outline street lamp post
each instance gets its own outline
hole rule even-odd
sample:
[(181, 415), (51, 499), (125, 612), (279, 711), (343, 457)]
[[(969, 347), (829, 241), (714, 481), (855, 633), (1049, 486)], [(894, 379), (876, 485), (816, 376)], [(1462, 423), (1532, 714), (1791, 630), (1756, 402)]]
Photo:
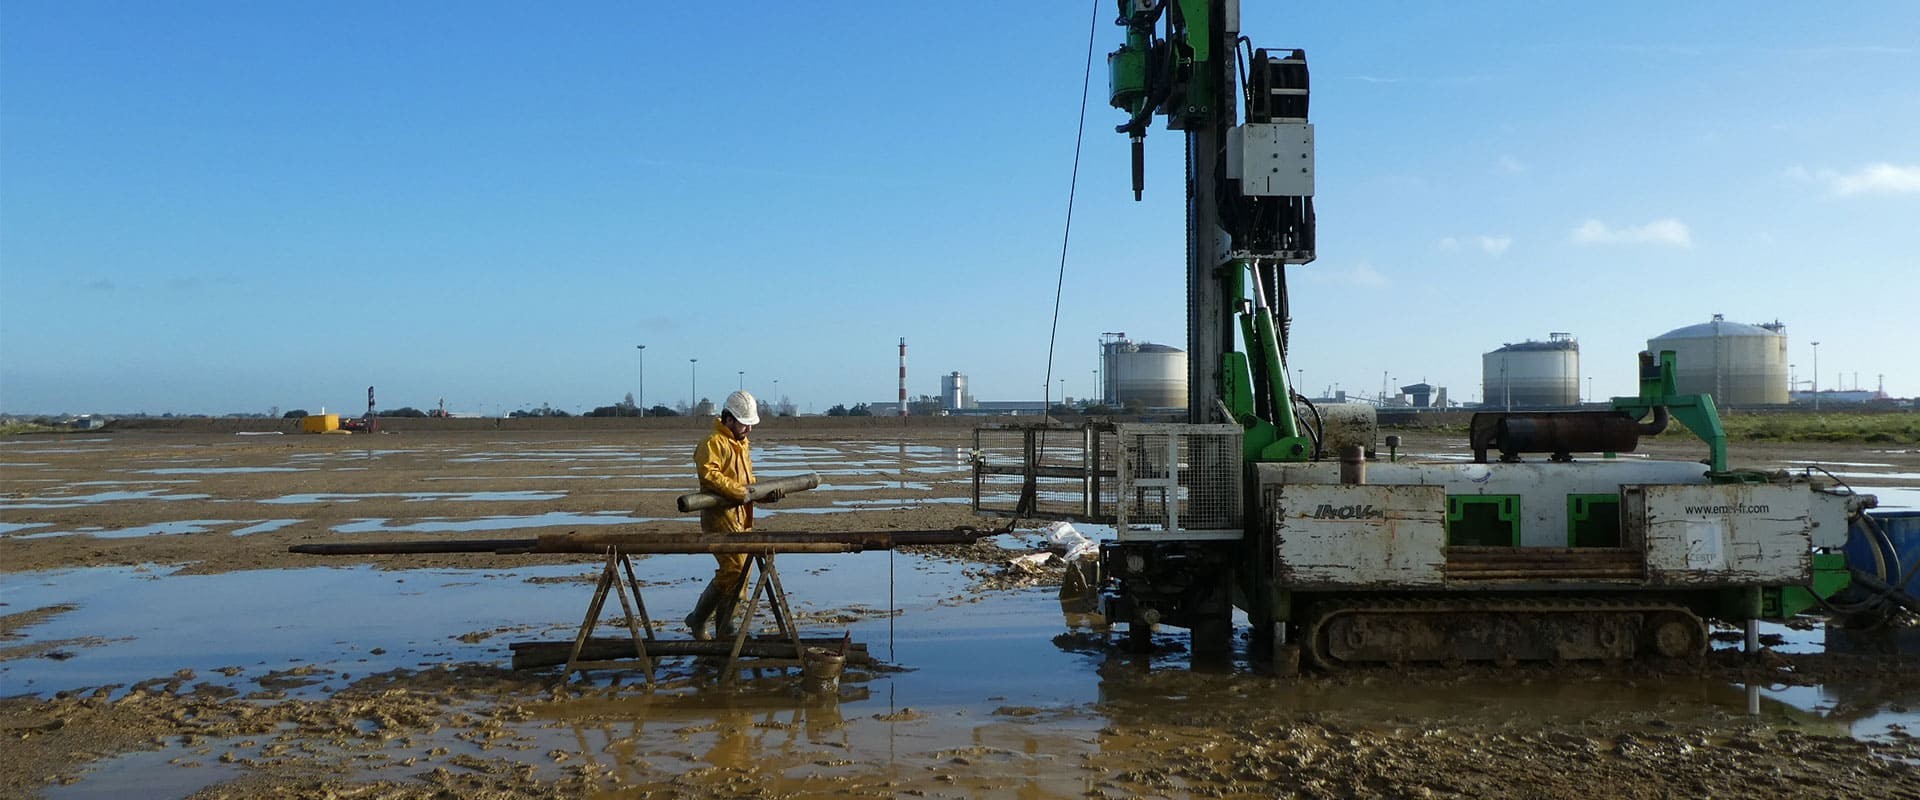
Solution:
[(640, 416), (644, 417), (646, 407), (644, 403), (644, 352), (646, 345), (640, 344), (635, 346), (639, 353), (639, 386), (636, 398), (636, 407), (640, 412)]
[(772, 379), (773, 387), (773, 392), (774, 412), (775, 416), (779, 416), (782, 412), (783, 407), (778, 388), (779, 379)]
[(1812, 379), (1813, 409), (1817, 411), (1819, 408), (1818, 379), (1819, 375), (1818, 364), (1818, 347), (1820, 343), (1816, 341), (1811, 342), (1813, 353), (1813, 375)]
[(690, 358), (690, 384), (689, 415), (697, 414), (698, 395), (697, 390), (697, 358)]
[(740, 390), (744, 390), (744, 370), (737, 371), (737, 373), (739, 382), (737, 388)]

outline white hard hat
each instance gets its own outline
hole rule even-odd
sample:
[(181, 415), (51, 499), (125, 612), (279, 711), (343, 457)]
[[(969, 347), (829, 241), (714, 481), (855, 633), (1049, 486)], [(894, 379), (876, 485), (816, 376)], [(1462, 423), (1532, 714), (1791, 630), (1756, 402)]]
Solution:
[(729, 395), (723, 409), (731, 414), (742, 425), (752, 426), (759, 425), (758, 404), (753, 395), (746, 391), (740, 390)]

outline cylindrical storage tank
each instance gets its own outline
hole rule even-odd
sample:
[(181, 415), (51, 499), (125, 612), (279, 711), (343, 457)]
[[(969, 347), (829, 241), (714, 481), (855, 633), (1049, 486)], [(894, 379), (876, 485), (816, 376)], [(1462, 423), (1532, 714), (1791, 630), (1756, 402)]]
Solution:
[(1788, 344), (1783, 325), (1777, 322), (1758, 326), (1728, 321), (1716, 313), (1711, 321), (1675, 329), (1648, 341), (1648, 350), (1656, 354), (1669, 349), (1676, 354), (1676, 391), (1682, 394), (1710, 394), (1718, 407), (1779, 405), (1788, 403)]
[(954, 411), (964, 410), (966, 406), (967, 394), (967, 377), (963, 374), (955, 371), (941, 378), (941, 402), (943, 410)]
[(1533, 407), (1577, 405), (1580, 401), (1580, 373), (1578, 344), (1570, 334), (1554, 333), (1548, 342), (1530, 341), (1506, 345), (1483, 355), (1483, 407)]
[(1179, 349), (1163, 345), (1123, 340), (1108, 345), (1105, 366), (1110, 395), (1116, 403), (1123, 405), (1136, 401), (1149, 408), (1184, 408), (1187, 404), (1187, 354)]

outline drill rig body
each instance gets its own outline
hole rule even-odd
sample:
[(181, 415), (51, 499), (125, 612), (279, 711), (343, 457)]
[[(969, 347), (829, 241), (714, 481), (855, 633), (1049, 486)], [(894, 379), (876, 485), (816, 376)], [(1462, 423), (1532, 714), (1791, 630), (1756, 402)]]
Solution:
[[(1144, 649), (1155, 624), (1189, 628), (1196, 658), (1231, 652), (1234, 608), (1246, 611), (1256, 655), (1301, 653), (1324, 668), (1363, 662), (1625, 658), (1647, 653), (1676, 657), (1705, 652), (1708, 617), (1740, 622), (1791, 615), (1815, 601), (1805, 589), (1819, 581), (1829, 594), (1846, 568), (1837, 555), (1851, 518), (1873, 502), (1780, 477), (1729, 471), (1712, 398), (1674, 394), (1672, 354), (1642, 355), (1640, 394), (1600, 411), (1477, 415), (1473, 425), (1474, 462), (1395, 460), (1369, 466), (1375, 427), (1371, 410), (1315, 409), (1288, 384), (1288, 268), (1314, 261), (1314, 142), (1306, 56), (1299, 50), (1259, 50), (1240, 35), (1237, 0), (1117, 0), (1126, 42), (1108, 57), (1110, 102), (1128, 116), (1115, 130), (1131, 138), (1135, 199), (1144, 191), (1144, 139), (1155, 115), (1186, 138), (1189, 374), (1187, 424), (1118, 425), (1117, 540), (1102, 547), (1103, 610)], [(1677, 417), (1710, 447), (1705, 463), (1611, 458), (1664, 426)]]

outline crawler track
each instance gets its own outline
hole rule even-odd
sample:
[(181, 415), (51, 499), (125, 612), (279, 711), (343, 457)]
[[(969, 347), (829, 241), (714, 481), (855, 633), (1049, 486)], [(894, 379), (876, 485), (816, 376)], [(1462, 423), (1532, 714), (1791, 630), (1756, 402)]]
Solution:
[(1577, 660), (1625, 660), (1646, 654), (1678, 659), (1703, 654), (1708, 644), (1705, 623), (1687, 607), (1668, 602), (1621, 599), (1355, 599), (1317, 603), (1304, 626), (1303, 644), (1311, 664), (1329, 670), (1362, 663)]

